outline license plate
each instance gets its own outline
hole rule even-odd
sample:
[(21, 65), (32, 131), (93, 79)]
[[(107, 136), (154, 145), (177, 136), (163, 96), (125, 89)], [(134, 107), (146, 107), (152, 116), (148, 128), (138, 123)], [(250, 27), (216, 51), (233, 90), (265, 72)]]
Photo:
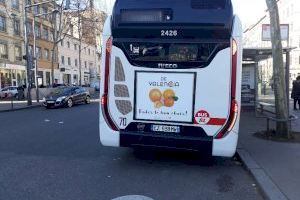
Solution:
[(158, 125), (152, 125), (151, 129), (153, 130), (151, 131), (158, 132), (162, 132), (175, 133), (179, 133), (180, 131), (180, 127), (178, 126), (174, 126)]
[(47, 103), (55, 103), (55, 101), (47, 101)]

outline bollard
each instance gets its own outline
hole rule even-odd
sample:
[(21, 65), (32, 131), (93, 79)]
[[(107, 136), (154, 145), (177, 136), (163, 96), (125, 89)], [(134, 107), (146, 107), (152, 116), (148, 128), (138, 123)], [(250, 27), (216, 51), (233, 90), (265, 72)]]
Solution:
[(8, 97), (10, 97), (11, 101), (11, 110), (15, 109), (14, 108), (13, 103), (13, 97), (14, 97), (12, 93), (10, 93), (9, 92)]

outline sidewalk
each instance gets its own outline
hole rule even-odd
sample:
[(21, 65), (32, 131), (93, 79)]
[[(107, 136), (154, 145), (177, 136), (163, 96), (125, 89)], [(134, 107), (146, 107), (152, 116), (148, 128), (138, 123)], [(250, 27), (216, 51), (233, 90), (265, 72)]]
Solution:
[(38, 103), (35, 101), (32, 102), (32, 106), (28, 106), (27, 103), (27, 101), (13, 101), (13, 105), (11, 101), (0, 101), (0, 113), (2, 112), (6, 112), (11, 111), (25, 109), (30, 108), (37, 107), (41, 105), (41, 103)]
[[(300, 196), (300, 143), (284, 143), (264, 140), (254, 137), (253, 133), (262, 130), (266, 130), (266, 120), (255, 117), (255, 112), (245, 111), (241, 114), (240, 133), (238, 149), (239, 154), (246, 166), (254, 176), (260, 186), (268, 199), (282, 199), (299, 200)], [(300, 132), (300, 124), (299, 119), (293, 123), (293, 130)], [(300, 111), (293, 111), (293, 113), (300, 117)]]

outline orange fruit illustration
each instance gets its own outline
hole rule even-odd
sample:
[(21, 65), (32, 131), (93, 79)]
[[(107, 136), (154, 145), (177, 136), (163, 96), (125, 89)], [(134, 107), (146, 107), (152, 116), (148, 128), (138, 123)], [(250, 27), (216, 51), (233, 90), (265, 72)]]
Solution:
[(156, 102), (161, 100), (162, 94), (160, 90), (158, 89), (152, 89), (149, 94), (149, 98), (150, 98), (152, 102)]
[(175, 97), (175, 93), (172, 89), (168, 89), (164, 91), (163, 94), (164, 99), (172, 98)]
[(165, 98), (164, 101), (164, 106), (168, 107), (172, 107), (174, 105), (174, 101), (175, 102), (173, 97), (168, 97), (170, 98)]
[(160, 101), (156, 101), (154, 104), (154, 107), (157, 108), (161, 108), (163, 105), (164, 104)]

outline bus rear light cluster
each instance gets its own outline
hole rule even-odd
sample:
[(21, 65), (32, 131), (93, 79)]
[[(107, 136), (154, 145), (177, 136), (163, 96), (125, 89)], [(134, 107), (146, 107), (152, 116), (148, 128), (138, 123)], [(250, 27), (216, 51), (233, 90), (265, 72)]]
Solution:
[(231, 102), (230, 113), (229, 118), (226, 124), (222, 130), (215, 136), (215, 139), (221, 139), (225, 137), (233, 128), (236, 122), (238, 114), (239, 107), (237, 102), (236, 99), (236, 95), (237, 75), (237, 67), (238, 49), (237, 42), (233, 39), (232, 38), (231, 47), (231, 57), (232, 55), (231, 62), (232, 69), (231, 72)]
[(110, 67), (111, 51), (112, 45), (112, 41), (111, 37), (107, 39), (106, 46), (105, 63), (104, 82), (104, 93), (102, 97), (101, 98), (101, 108), (103, 116), (105, 120), (108, 125), (112, 130), (116, 131), (120, 130), (118, 128), (111, 117), (109, 112), (108, 103), (109, 84)]
[(215, 139), (221, 139), (225, 137), (230, 131), (232, 131), (233, 128), (236, 122), (238, 114), (238, 104), (236, 100), (232, 100), (231, 105), (230, 113), (229, 118), (225, 126), (221, 131), (220, 133), (215, 136)]

